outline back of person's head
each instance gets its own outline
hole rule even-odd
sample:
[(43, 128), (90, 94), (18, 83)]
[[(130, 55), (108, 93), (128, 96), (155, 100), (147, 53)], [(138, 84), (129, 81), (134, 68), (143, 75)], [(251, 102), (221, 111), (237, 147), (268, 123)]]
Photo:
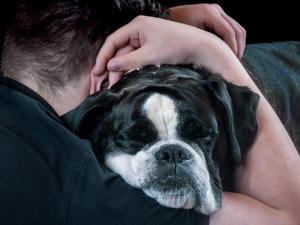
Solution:
[(4, 75), (19, 81), (26, 80), (34, 80), (40, 90), (54, 91), (58, 88), (64, 87), (67, 83), (78, 80), (84, 74), (89, 73), (94, 65), (97, 54), (106, 37), (116, 29), (129, 22), (138, 15), (146, 15), (167, 18), (168, 14), (167, 10), (154, 0), (106, 0), (102, 1), (98, 0), (21, 0), (19, 6), (16, 16), (6, 35), (2, 57), (1, 64)]

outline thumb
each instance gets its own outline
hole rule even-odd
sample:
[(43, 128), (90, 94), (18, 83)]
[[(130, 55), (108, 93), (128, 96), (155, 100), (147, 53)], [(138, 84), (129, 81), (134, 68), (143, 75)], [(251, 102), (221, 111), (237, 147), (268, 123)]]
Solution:
[(155, 62), (153, 57), (150, 51), (148, 51), (146, 46), (144, 46), (140, 48), (129, 53), (119, 56), (117, 56), (113, 58), (108, 62), (107, 67), (108, 70), (114, 72), (122, 72), (137, 68), (146, 65), (152, 64)]

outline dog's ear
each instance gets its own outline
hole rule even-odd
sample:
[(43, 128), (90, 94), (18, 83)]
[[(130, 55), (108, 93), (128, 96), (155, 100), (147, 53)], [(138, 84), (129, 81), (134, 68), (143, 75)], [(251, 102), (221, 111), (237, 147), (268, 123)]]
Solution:
[(216, 102), (217, 106), (222, 114), (224, 118), (224, 122), (225, 128), (227, 132), (229, 142), (229, 146), (235, 166), (240, 166), (242, 161), (242, 154), (249, 148), (251, 144), (254, 140), (257, 132), (258, 127), (256, 117), (256, 110), (258, 103), (259, 99), (259, 95), (253, 92), (249, 88), (239, 86), (220, 80), (218, 81), (207, 81), (204, 86), (214, 99), (213, 101)]
[(88, 136), (101, 121), (105, 119), (107, 113), (109, 113), (113, 105), (118, 101), (119, 97), (109, 91), (102, 91), (90, 96), (80, 105), (71, 111), (66, 114), (62, 116), (62, 121), (72, 132), (76, 133), (79, 137), (84, 138)]

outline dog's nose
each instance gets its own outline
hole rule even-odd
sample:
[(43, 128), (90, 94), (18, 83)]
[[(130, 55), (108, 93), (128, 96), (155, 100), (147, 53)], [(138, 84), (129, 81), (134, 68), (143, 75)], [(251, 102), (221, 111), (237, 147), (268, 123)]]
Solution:
[(188, 160), (191, 158), (191, 154), (185, 149), (177, 145), (163, 145), (155, 154), (155, 158), (159, 161), (161, 161), (169, 163), (180, 163), (184, 161)]

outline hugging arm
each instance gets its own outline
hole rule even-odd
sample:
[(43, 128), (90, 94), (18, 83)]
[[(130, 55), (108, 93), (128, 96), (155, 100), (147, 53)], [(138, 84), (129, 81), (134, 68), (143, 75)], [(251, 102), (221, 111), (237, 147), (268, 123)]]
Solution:
[[(229, 47), (217, 37), (205, 31), (181, 24), (155, 18), (139, 17), (132, 22), (117, 31), (108, 38), (100, 51), (92, 76), (96, 76), (105, 73), (107, 62), (109, 71), (123, 71), (143, 65), (164, 63), (175, 64), (193, 64), (206, 67), (212, 71), (222, 74), (225, 79), (238, 85), (248, 86), (261, 95), (257, 111), (257, 115), (259, 127), (257, 138), (251, 149), (247, 154), (241, 167), (236, 170), (236, 193), (224, 193), (223, 206), (218, 212), (211, 217), (210, 224), (249, 224), (296, 225), (300, 220), (298, 210), (300, 206), (300, 161), (299, 156), (289, 136), (273, 109), (258, 89), (244, 68)], [(113, 58), (116, 52), (126, 46), (132, 46), (135, 50), (127, 54)]]
[[(233, 221), (244, 221), (243, 224), (247, 224), (245, 220), (249, 219), (249, 224), (299, 224), (300, 220), (298, 210), (300, 206), (300, 162), (298, 153), (287, 132), (275, 112), (250, 78), (246, 71), (234, 56), (225, 48), (220, 48), (219, 55), (224, 57), (223, 66), (220, 65), (220, 71), (224, 76), (224, 78), (238, 85), (246, 85), (256, 92), (260, 94), (260, 100), (257, 111), (257, 116), (259, 128), (255, 142), (246, 156), (243, 165), (236, 170), (235, 178), (236, 182), (236, 191), (241, 194), (229, 193), (224, 193), (223, 208), (211, 218), (211, 224), (218, 224), (218, 221), (223, 220), (222, 224), (233, 224)], [(238, 208), (238, 213), (232, 213)], [(228, 61), (226, 63), (225, 57)]]
[(246, 40), (246, 30), (236, 21), (225, 13), (223, 9), (217, 4), (196, 4), (192, 5), (186, 5), (174, 7), (169, 9), (172, 18), (177, 22), (186, 24), (205, 30), (211, 31), (218, 35), (231, 49), (238, 58), (242, 57), (245, 48)]
[[(150, 34), (149, 31), (153, 30), (155, 24), (147, 24), (150, 26), (148, 30), (144, 29), (143, 32), (147, 32), (144, 35), (148, 40), (139, 39), (139, 31), (134, 24), (138, 24), (135, 19), (130, 25), (120, 30), (113, 35), (114, 39), (117, 39), (115, 49), (111, 51), (110, 50), (108, 55), (100, 54), (96, 61), (96, 64), (93, 70), (93, 74), (98, 76), (92, 76), (92, 84), (91, 94), (95, 91), (99, 91), (104, 80), (109, 79), (109, 88), (117, 82), (123, 74), (122, 71), (125, 71), (131, 68), (136, 68), (146, 63), (141, 56), (146, 52), (151, 53), (150, 49), (159, 45), (153, 46), (153, 43), (163, 43), (160, 49), (156, 49), (166, 56), (170, 47), (180, 49), (178, 47), (182, 44), (177, 40), (181, 41), (185, 39), (176, 39), (177, 42), (171, 41), (173, 29), (160, 24), (154, 29), (159, 29), (160, 31), (159, 35)], [(246, 31), (239, 23), (225, 13), (223, 9), (217, 4), (195, 4), (193, 5), (184, 5), (170, 8), (169, 11), (171, 19), (177, 22), (195, 27), (212, 32), (220, 37), (230, 48), (237, 57), (241, 58), (245, 49), (246, 39)], [(179, 55), (168, 59), (168, 61), (162, 61), (165, 63), (172, 63), (171, 60), (175, 59), (179, 63), (183, 64), (187, 59), (178, 59)], [(166, 43), (154, 38), (158, 38), (164, 33), (165, 33), (164, 37), (168, 37), (170, 42)], [(104, 60), (107, 60), (108, 66), (111, 70), (103, 70)], [(129, 40), (127, 34), (122, 38), (123, 33), (126, 33), (126, 29), (130, 29), (131, 34)], [(138, 41), (146, 42), (141, 51), (133, 51), (144, 45)], [(121, 57), (122, 65), (120, 65), (120, 60), (110, 60), (113, 56), (117, 59)], [(151, 61), (151, 54), (147, 60), (148, 65)], [(143, 17), (138, 17), (137, 21), (141, 21)], [(106, 46), (110, 49), (110, 40)], [(118, 45), (122, 43), (123, 45), (119, 49)], [(165, 30), (161, 30), (161, 26), (167, 29)], [(156, 62), (158, 56), (152, 61)], [(146, 26), (147, 21), (143, 20)], [(166, 23), (161, 21), (161, 24)], [(129, 41), (128, 44), (124, 42)], [(167, 51), (166, 55), (164, 51)], [(127, 54), (132, 52), (132, 54)]]

